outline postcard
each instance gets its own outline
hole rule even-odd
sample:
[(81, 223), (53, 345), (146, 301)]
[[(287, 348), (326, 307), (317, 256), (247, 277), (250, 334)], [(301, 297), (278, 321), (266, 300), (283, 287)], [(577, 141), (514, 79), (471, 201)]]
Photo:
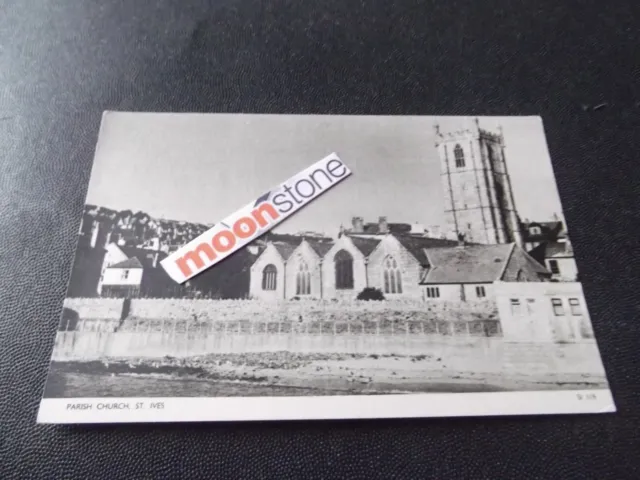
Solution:
[[(540, 117), (473, 117), (190, 114), (104, 112), (79, 230), (77, 248), (53, 349), (50, 369), (38, 416), (39, 423), (101, 423), (340, 419), (598, 413), (615, 411), (575, 260), (570, 227), (565, 220)], [(246, 204), (244, 217), (229, 216)], [(309, 168), (324, 160), (322, 169)]]

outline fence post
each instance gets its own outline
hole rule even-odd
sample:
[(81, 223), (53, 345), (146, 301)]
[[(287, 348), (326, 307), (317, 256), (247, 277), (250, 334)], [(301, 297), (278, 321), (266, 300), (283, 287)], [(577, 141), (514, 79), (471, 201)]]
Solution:
[(466, 328), (466, 332), (467, 336), (470, 336), (470, 333), (469, 322), (465, 322)]
[(421, 327), (421, 331), (422, 335), (426, 335), (425, 334), (424, 322), (421, 321), (420, 323)]
[(390, 334), (393, 336), (395, 334), (394, 327), (394, 319), (392, 318), (390, 322), (391, 328)]
[(250, 321), (250, 334), (254, 335), (254, 322), (252, 321)]
[(380, 320), (376, 321), (376, 336), (379, 337), (380, 333), (380, 321), (378, 321)]
[(347, 322), (347, 332), (350, 336), (351, 333), (350, 322)]
[(435, 330), (436, 334), (439, 335), (440, 333), (437, 319), (435, 322), (434, 320)]
[(278, 332), (276, 333), (281, 334), (281, 325), (282, 325), (281, 321), (278, 321)]

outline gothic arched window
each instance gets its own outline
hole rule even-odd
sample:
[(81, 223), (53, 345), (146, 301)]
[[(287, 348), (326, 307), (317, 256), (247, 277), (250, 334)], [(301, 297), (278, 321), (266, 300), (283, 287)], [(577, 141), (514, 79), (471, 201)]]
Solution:
[(384, 261), (383, 267), (384, 269), (384, 293), (391, 294), (402, 293), (402, 276), (396, 260), (391, 256), (387, 256)]
[(298, 271), (296, 277), (296, 295), (310, 295), (310, 274), (308, 266), (306, 262), (302, 259), (301, 259), (298, 267)]
[(462, 147), (458, 144), (457, 143), (454, 149), (454, 155), (455, 159), (456, 167), (459, 168), (465, 167), (465, 162), (464, 153)]
[(274, 264), (269, 264), (263, 269), (262, 282), (262, 290), (276, 290), (277, 286), (277, 269)]
[(336, 289), (354, 289), (353, 268), (353, 258), (350, 253), (345, 250), (340, 250), (335, 256), (334, 260), (335, 264), (335, 281)]

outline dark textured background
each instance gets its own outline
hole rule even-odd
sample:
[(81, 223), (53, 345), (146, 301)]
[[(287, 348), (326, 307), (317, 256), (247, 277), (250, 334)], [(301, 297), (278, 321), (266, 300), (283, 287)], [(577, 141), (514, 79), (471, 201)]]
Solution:
[[(55, 2), (42, 0), (0, 1), (0, 478), (147, 478), (151, 477), (284, 478), (638, 478), (640, 328), (638, 275), (640, 106), (638, 48), (638, 2), (534, 0), (490, 1), (297, 1), (221, 0), (209, 2), (154, 1)], [(105, 109), (164, 111), (377, 114), (540, 114), (544, 118), (552, 157), (595, 328), (619, 410), (618, 414), (597, 416), (294, 423), (74, 427), (36, 426), (35, 418), (71, 264), (101, 113)]]

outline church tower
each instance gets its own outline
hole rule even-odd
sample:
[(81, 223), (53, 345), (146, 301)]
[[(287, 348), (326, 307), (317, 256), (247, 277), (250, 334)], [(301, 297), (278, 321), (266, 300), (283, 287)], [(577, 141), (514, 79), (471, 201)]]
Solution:
[(445, 203), (445, 221), (449, 229), (459, 235), (463, 233), (465, 241), (484, 244), (516, 243), (522, 245), (519, 220), (514, 200), (511, 183), (505, 159), (505, 146), (501, 127), (497, 134), (480, 129), (477, 119), (470, 120), (462, 130), (444, 133), (440, 132), (439, 126), (435, 125), (436, 147), (440, 158), (441, 174)]

